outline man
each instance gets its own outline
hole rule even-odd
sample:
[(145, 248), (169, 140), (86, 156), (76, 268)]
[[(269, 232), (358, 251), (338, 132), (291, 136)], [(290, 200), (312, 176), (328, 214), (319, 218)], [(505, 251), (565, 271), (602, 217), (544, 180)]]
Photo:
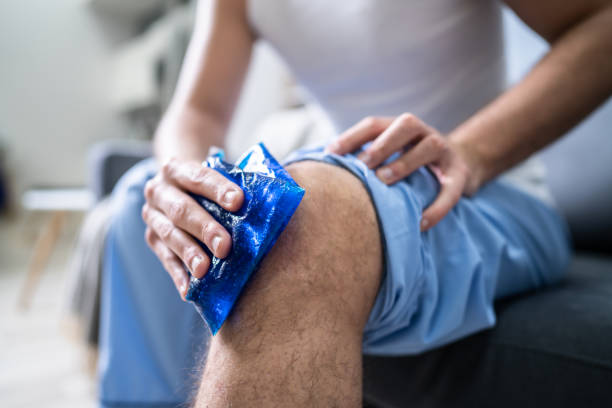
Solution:
[[(211, 145), (221, 146), (247, 69), (253, 42), (260, 37), (272, 43), (342, 134), (328, 147), (295, 154), (286, 167), (307, 193), (298, 211), (244, 292), (227, 322), (211, 341), (196, 400), (196, 406), (358, 406), (361, 402), (361, 354), (411, 354), (444, 344), (494, 324), (493, 299), (559, 281), (569, 254), (562, 223), (546, 201), (546, 187), (528, 177), (511, 185), (490, 181), (565, 133), (608, 97), (612, 90), (612, 6), (610, 1), (505, 1), (523, 20), (551, 43), (551, 50), (520, 84), (503, 93), (501, 60), (499, 5), (493, 2), (461, 1), (395, 2), (364, 0), (348, 3), (317, 1), (216, 0), (209, 14), (202, 8), (176, 94), (158, 130), (154, 146), (160, 171), (142, 165), (124, 178), (115, 202), (121, 205), (109, 237), (109, 268), (105, 297), (113, 304), (105, 319), (107, 339), (103, 339), (103, 390), (115, 381), (133, 381), (135, 395), (141, 393), (157, 403), (179, 404), (190, 375), (179, 376), (187, 358), (199, 365), (193, 343), (202, 338), (201, 328), (194, 329), (194, 314), (176, 303), (160, 275), (132, 264), (153, 265), (149, 254), (135, 257), (133, 249), (144, 227), (132, 218), (144, 199), (128, 200), (130, 196), (147, 197), (142, 209), (147, 241), (183, 297), (188, 280), (183, 264), (198, 278), (206, 273), (210, 260), (194, 241), (196, 236), (220, 259), (231, 251), (230, 235), (187, 196), (186, 191), (202, 194), (232, 212), (240, 208), (243, 198), (241, 190), (217, 173), (200, 165)], [(123, 346), (133, 354), (149, 357), (152, 396), (141, 389), (142, 379), (118, 379), (111, 371)], [(115, 396), (103, 393), (106, 403), (112, 405)]]

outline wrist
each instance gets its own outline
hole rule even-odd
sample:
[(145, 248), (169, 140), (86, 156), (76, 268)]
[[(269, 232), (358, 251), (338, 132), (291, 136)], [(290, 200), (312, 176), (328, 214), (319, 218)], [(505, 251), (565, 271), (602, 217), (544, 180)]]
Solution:
[(160, 123), (154, 137), (154, 151), (159, 163), (163, 164), (172, 158), (190, 161), (194, 160), (200, 162), (207, 157), (209, 148), (214, 145), (222, 148), (225, 131), (225, 126), (210, 115), (187, 107), (168, 109)]
[(472, 143), (450, 136), (449, 141), (451, 147), (458, 155), (463, 163), (466, 167), (467, 176), (466, 185), (464, 191), (466, 195), (472, 195), (488, 180), (485, 162), (474, 147)]

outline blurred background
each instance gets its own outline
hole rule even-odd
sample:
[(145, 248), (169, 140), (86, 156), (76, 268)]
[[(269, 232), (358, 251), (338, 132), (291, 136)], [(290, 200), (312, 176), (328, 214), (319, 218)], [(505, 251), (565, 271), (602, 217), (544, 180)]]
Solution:
[[(171, 96), (190, 34), (196, 2), (175, 0), (3, 0), (0, 4), (0, 210), (0, 407), (56, 406), (61, 407), (96, 406), (95, 374), (97, 331), (99, 256), (104, 234), (105, 199), (118, 177), (135, 162), (150, 155), (150, 141), (156, 125)], [(231, 128), (227, 148), (231, 159), (257, 140), (267, 140), (274, 154), (281, 156), (296, 147), (315, 141), (312, 131), (318, 112), (304, 101), (289, 72), (271, 49), (261, 43), (256, 49), (242, 99)], [(612, 174), (595, 188), (589, 184), (590, 175), (601, 173), (601, 165), (612, 158), (612, 133), (608, 124), (612, 119), (612, 106), (609, 102), (567, 137), (543, 153), (556, 197), (594, 194), (590, 214), (608, 212), (612, 202)], [(508, 84), (516, 82), (548, 47), (512, 14), (505, 12)], [(585, 227), (607, 230), (611, 225), (596, 225), (597, 216), (582, 218)], [(576, 158), (570, 162), (555, 158), (560, 156)], [(572, 213), (571, 202), (563, 210)]]

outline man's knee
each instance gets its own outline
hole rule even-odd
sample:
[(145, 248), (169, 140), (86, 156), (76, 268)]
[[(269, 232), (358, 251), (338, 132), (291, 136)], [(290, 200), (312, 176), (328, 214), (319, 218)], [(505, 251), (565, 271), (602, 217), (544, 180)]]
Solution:
[[(305, 195), (284, 238), (287, 250), (294, 251), (293, 255), (310, 261), (328, 265), (328, 268), (318, 271), (323, 275), (332, 274), (324, 277), (331, 283), (343, 284), (346, 279), (364, 279), (358, 276), (362, 270), (372, 270), (371, 275), (381, 268), (381, 242), (376, 213), (369, 194), (360, 180), (347, 170), (333, 165), (309, 161), (289, 165), (288, 170), (297, 183), (305, 189)], [(345, 269), (349, 265), (355, 266), (355, 270), (345, 271), (341, 274), (332, 273), (332, 270)], [(361, 268), (358, 265), (371, 266)]]
[(300, 162), (288, 166), (289, 173), (306, 192), (301, 204), (275, 246), (264, 261), (248, 292), (253, 293), (265, 293), (272, 289), (277, 297), (287, 310), (318, 304), (341, 315), (343, 311), (358, 325), (364, 324), (379, 286), (382, 268), (382, 250), (376, 214), (368, 193), (360, 181), (349, 172), (336, 166), (314, 162)]

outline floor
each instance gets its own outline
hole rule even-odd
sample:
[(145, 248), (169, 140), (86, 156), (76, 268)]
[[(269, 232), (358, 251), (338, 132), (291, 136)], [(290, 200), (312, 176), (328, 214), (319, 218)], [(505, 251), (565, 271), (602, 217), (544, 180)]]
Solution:
[(64, 310), (69, 260), (81, 217), (76, 214), (68, 217), (53, 253), (32, 296), (29, 308), (25, 311), (17, 306), (33, 244), (38, 236), (40, 226), (49, 219), (47, 214), (31, 214), (26, 216), (14, 216), (8, 219), (0, 217), (0, 408), (29, 407), (87, 408), (96, 406), (93, 353), (87, 351), (79, 342)]

